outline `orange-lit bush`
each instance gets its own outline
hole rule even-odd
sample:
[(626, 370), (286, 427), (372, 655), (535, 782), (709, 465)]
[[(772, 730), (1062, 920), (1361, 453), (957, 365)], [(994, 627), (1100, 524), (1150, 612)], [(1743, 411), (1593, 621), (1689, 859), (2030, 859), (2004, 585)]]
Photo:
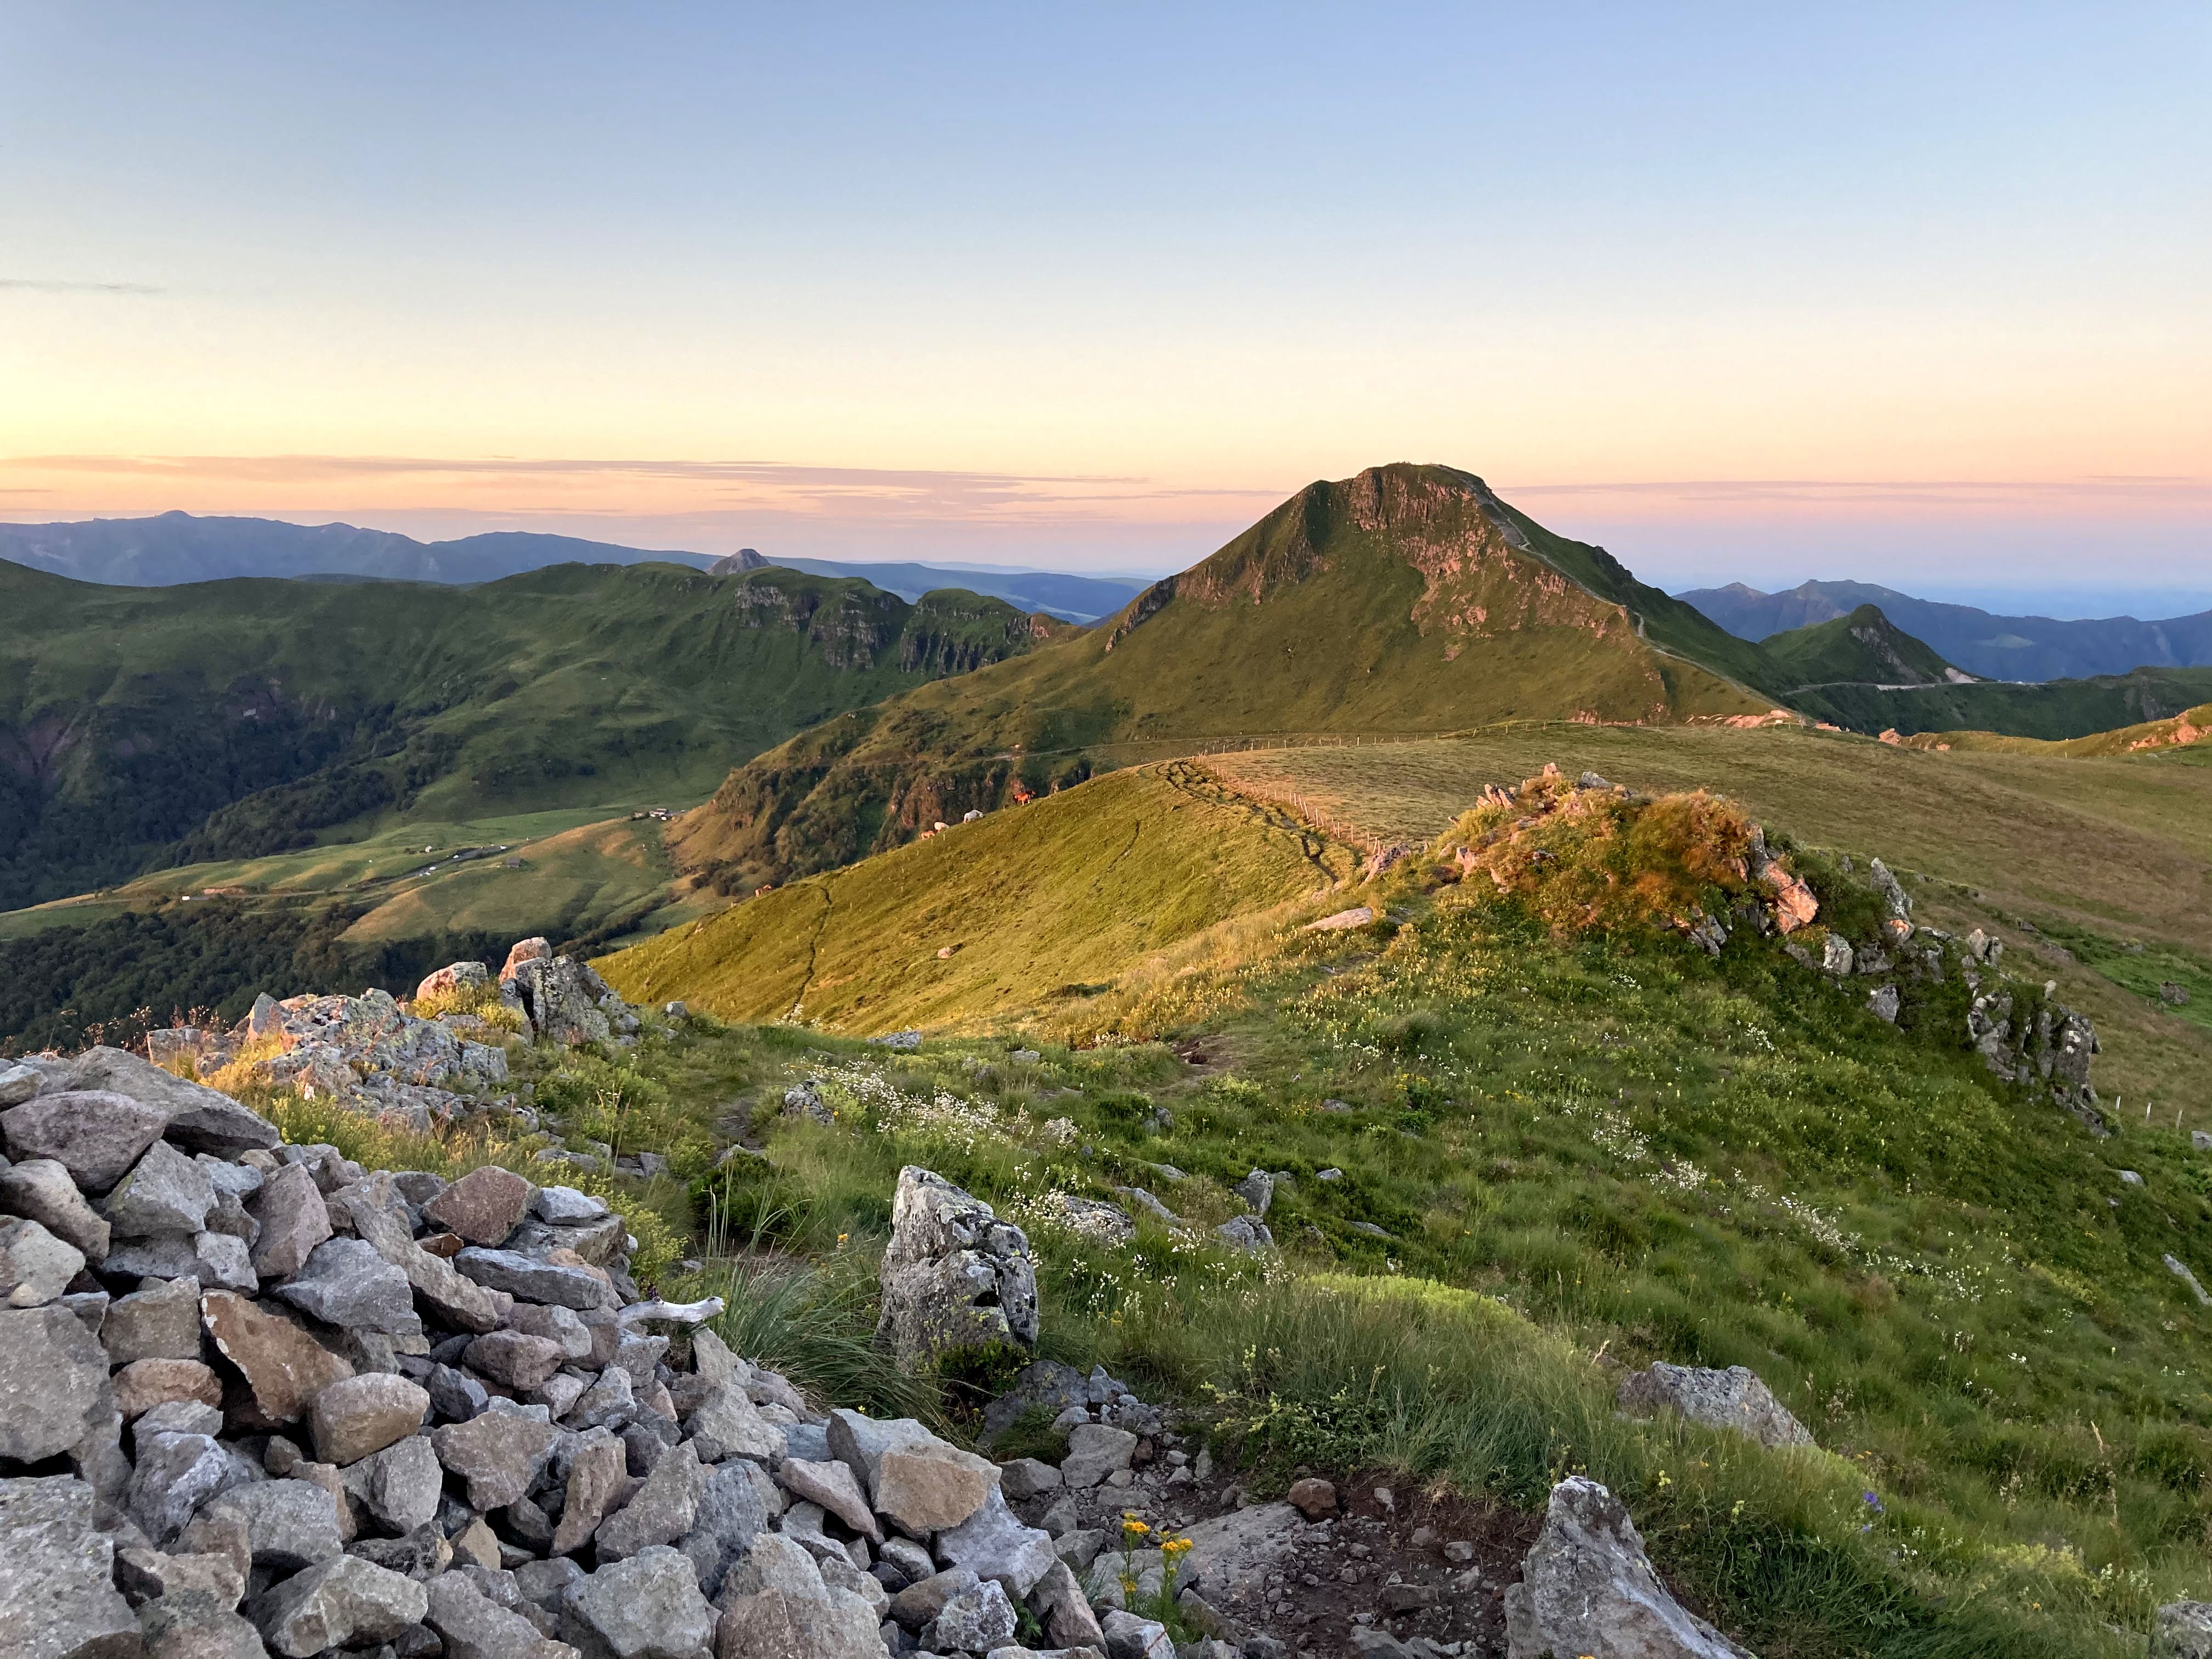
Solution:
[(1498, 894), (1522, 902), (1557, 933), (1654, 926), (1689, 929), (1702, 917), (1769, 895), (1753, 877), (1757, 833), (1739, 806), (1702, 791), (1644, 799), (1615, 787), (1584, 788), (1551, 769), (1511, 792), (1492, 791), (1483, 804), (1462, 816), (1439, 844), (1440, 855), (1466, 883), (1487, 881)]

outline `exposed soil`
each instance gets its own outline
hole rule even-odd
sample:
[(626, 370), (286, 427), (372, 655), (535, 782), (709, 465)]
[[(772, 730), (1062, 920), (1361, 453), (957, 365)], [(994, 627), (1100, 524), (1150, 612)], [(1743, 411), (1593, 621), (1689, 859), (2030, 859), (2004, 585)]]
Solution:
[[(1401, 1474), (1370, 1474), (1334, 1483), (1340, 1505), (1335, 1515), (1302, 1527), (1280, 1559), (1257, 1580), (1255, 1594), (1218, 1607), (1232, 1643), (1265, 1635), (1312, 1659), (1352, 1659), (1356, 1627), (1387, 1632), (1412, 1650), (1464, 1658), (1504, 1654), (1503, 1599), (1541, 1526), (1541, 1517), (1451, 1495), (1432, 1496)], [(1075, 1494), (1085, 1526), (1114, 1530), (1123, 1510), (1133, 1510), (1159, 1533), (1174, 1534), (1249, 1504), (1237, 1472), (1215, 1469), (1202, 1480), (1162, 1460), (1134, 1469), (1131, 1484)]]

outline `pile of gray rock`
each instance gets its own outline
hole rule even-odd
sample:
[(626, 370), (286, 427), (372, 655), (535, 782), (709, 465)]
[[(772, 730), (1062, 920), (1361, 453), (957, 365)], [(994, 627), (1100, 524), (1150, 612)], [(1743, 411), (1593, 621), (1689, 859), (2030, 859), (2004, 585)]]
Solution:
[(781, 1376), (738, 1357), (702, 1325), (721, 1305), (641, 1302), (628, 1275), (624, 1224), (597, 1199), (488, 1166), (449, 1182), (430, 1173), (366, 1171), (328, 1147), (283, 1146), (275, 1127), (226, 1096), (111, 1051), (94, 1089), (65, 1062), (0, 1071), (0, 1601), (9, 1659), (301, 1659), (337, 1652), (389, 1659), (866, 1659), (915, 1650), (1017, 1658), (1019, 1608), (1061, 1649), (1113, 1645), (1046, 1534), (1012, 1516), (995, 1465), (908, 1422), (817, 1411)]
[[(160, 1066), (206, 1076), (250, 1055), (252, 1080), (400, 1123), (420, 1132), (480, 1111), (512, 1105), (506, 1043), (514, 1035), (568, 1045), (634, 1041), (641, 1026), (636, 1014), (586, 962), (553, 953), (546, 939), (536, 937), (514, 945), (496, 981), (496, 1003), (507, 1012), (502, 1020), (459, 1010), (421, 1018), (381, 989), (355, 995), (303, 995), (279, 1001), (264, 994), (232, 1030), (185, 1025), (153, 1030), (147, 1038), (148, 1054)], [(467, 1001), (473, 989), (493, 1000), (493, 976), (485, 963), (455, 963), (424, 978), (414, 1000)]]

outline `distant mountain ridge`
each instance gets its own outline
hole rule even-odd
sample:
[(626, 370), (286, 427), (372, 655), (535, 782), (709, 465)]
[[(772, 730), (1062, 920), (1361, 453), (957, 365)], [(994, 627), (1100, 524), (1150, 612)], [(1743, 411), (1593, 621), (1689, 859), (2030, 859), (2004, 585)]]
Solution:
[(627, 565), (649, 562), (705, 566), (708, 556), (680, 551), (641, 550), (580, 538), (525, 532), (494, 532), (445, 542), (424, 543), (400, 533), (337, 524), (309, 526), (252, 517), (201, 516), (173, 511), (147, 518), (30, 525), (0, 524), (0, 560), (83, 581), (124, 586), (163, 586), (244, 577), (354, 576), (456, 584), (487, 582), (564, 562)]
[(1739, 638), (1763, 641), (1776, 634), (1837, 620), (1869, 604), (1879, 606), (1891, 622), (1972, 674), (1986, 678), (2033, 681), (2124, 675), (2138, 667), (2212, 666), (2212, 611), (2149, 623), (2130, 617), (2077, 620), (1996, 614), (1972, 606), (1924, 600), (1885, 587), (1860, 582), (1809, 580), (1786, 592), (1765, 592), (1741, 583), (1674, 595)]
[(472, 586), (563, 563), (628, 565), (669, 562), (726, 575), (775, 565), (833, 579), (862, 579), (910, 604), (930, 592), (956, 588), (1079, 623), (1088, 623), (1118, 609), (1145, 585), (1140, 580), (1018, 569), (963, 569), (910, 562), (861, 563), (808, 558), (767, 558), (749, 547), (726, 557), (682, 550), (653, 550), (536, 532), (492, 532), (453, 540), (426, 543), (404, 534), (336, 523), (313, 526), (252, 517), (201, 516), (174, 511), (149, 517), (35, 524), (0, 524), (0, 560), (84, 581), (125, 586), (162, 586), (238, 578), (374, 579)]

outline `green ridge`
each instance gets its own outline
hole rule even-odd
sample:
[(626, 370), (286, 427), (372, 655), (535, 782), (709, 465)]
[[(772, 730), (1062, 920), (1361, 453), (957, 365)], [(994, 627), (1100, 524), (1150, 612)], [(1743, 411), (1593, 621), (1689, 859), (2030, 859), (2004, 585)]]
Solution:
[(992, 599), (948, 589), (910, 605), (865, 582), (769, 568), (722, 579), (668, 564), (556, 566), (468, 589), (400, 582), (323, 583), (244, 579), (144, 590), (89, 585), (0, 562), (0, 608), (17, 621), (0, 639), (0, 908), (112, 884), (153, 865), (257, 856), (371, 831), (405, 818), (459, 819), (587, 805), (698, 799), (738, 760), (843, 709), (1020, 652), (1071, 629)]

